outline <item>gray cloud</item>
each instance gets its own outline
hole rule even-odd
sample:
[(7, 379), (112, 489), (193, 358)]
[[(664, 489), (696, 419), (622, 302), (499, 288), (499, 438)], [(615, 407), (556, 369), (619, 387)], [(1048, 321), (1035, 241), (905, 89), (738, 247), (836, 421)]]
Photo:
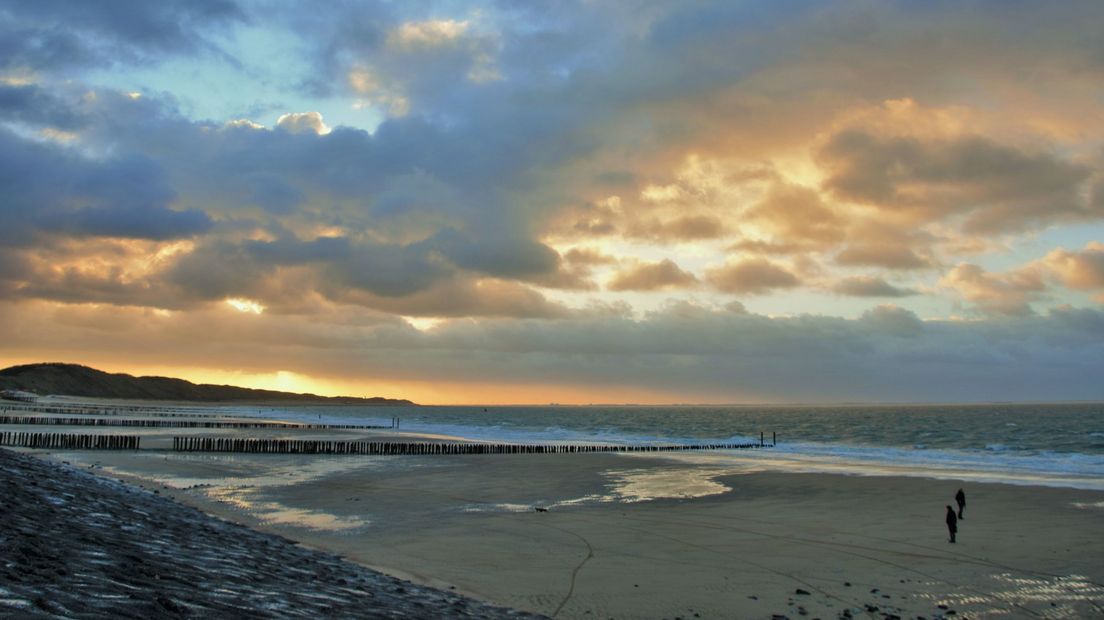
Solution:
[(869, 276), (855, 276), (842, 279), (831, 286), (831, 291), (841, 295), (861, 297), (902, 297), (916, 294), (915, 290), (900, 288), (892, 285), (881, 278)]
[(1022, 316), (1035, 313), (1029, 304), (1042, 298), (1048, 288), (1041, 271), (1030, 267), (1005, 273), (994, 273), (974, 264), (962, 263), (952, 269), (940, 279), (940, 285), (955, 291), (968, 301), (973, 302), (981, 312), (994, 315)]
[(105, 3), (91, 3), (60, 0), (39, 0), (32, 2), (7, 0), (0, 5), (0, 66), (13, 69), (56, 70), (86, 66), (108, 66), (122, 62), (130, 63), (156, 61), (167, 55), (216, 49), (209, 39), (210, 29), (227, 26), (245, 19), (244, 12), (231, 0), (213, 0), (201, 2), (178, 0), (147, 2), (140, 0), (115, 0)]
[(0, 187), (5, 197), (0, 208), (6, 224), (0, 236), (9, 243), (21, 245), (37, 240), (38, 236), (62, 233), (75, 236), (110, 236), (161, 240), (192, 236), (209, 231), (214, 224), (204, 211), (192, 209), (179, 210), (169, 207), (176, 196), (168, 184), (162, 169), (150, 159), (140, 156), (95, 159), (85, 158), (63, 147), (23, 140), (8, 132), (0, 130)]
[[(95, 362), (137, 363), (202, 367), (214, 358), (231, 367), (270, 372), (291, 367), (309, 375), (344, 378), (409, 379), (413, 377), (429, 382), (494, 380), (515, 383), (626, 387), (669, 393), (672, 400), (821, 402), (828, 401), (963, 401), (1104, 398), (1097, 375), (1104, 358), (1097, 343), (1104, 341), (1104, 315), (1097, 311), (1061, 309), (1042, 316), (964, 321), (921, 321), (904, 309), (881, 306), (854, 320), (805, 315), (791, 318), (772, 318), (748, 313), (674, 308), (636, 320), (607, 314), (573, 321), (537, 320), (457, 321), (423, 333), (382, 317), (334, 310), (316, 316), (280, 317), (203, 312), (156, 316), (133, 310), (104, 311), (85, 307), (50, 308), (39, 305), (0, 303), (0, 333), (11, 356), (32, 349), (42, 355), (71, 357), (70, 350), (101, 351)], [(547, 398), (564, 397), (560, 390)]]
[(889, 336), (895, 336), (903, 338), (914, 338), (923, 336), (925, 332), (925, 324), (913, 313), (905, 309), (892, 305), (881, 305), (862, 313), (861, 322), (881, 334)]
[(33, 84), (17, 85), (0, 83), (0, 112), (5, 120), (16, 121), (32, 125), (50, 127), (63, 130), (74, 129), (84, 124), (85, 120), (79, 112), (73, 108), (71, 103), (49, 91)]
[[(737, 318), (683, 305), (634, 323), (623, 303), (572, 311), (532, 287), (587, 290), (592, 267), (612, 259), (580, 250), (557, 254), (548, 224), (570, 210), (578, 233), (668, 241), (721, 239), (746, 224), (765, 238), (738, 242), (740, 250), (791, 255), (797, 267), (835, 252), (838, 265), (914, 269), (938, 267), (937, 239), (915, 229), (931, 223), (988, 235), (1101, 217), (1103, 186), (1065, 153), (1084, 147), (1066, 126), (1012, 139), (886, 137), (876, 126), (831, 134), (818, 154), (834, 196), (862, 206), (839, 205), (761, 170), (807, 148), (810, 137), (831, 130), (851, 111), (909, 95), (934, 107), (973, 102), (980, 91), (994, 97), (993, 109), (1019, 115), (1018, 89), (1029, 85), (1049, 114), (1038, 126), (1054, 125), (1067, 95), (1085, 83), (1096, 105), (1102, 12), (1091, 3), (979, 11), (947, 5), (855, 4), (786, 6), (764, 3), (502, 3), (479, 15), (450, 14), (451, 5), (289, 3), (251, 20), (284, 20), (288, 42), (310, 53), (302, 92), (358, 98), (390, 116), (370, 132), (343, 126), (324, 134), (320, 115), (288, 116), (276, 129), (187, 119), (168, 95), (147, 94), (138, 100), (70, 78), (77, 69), (159, 61), (180, 54), (214, 53), (220, 29), (244, 22), (246, 12), (227, 2), (60, 3), (6, 2), (0, 10), (0, 65), (40, 81), (0, 84), (0, 111), (17, 132), (0, 131), (0, 296), (112, 304), (135, 323), (121, 333), (147, 338), (166, 327), (196, 358), (212, 352), (197, 325), (217, 319), (224, 297), (247, 296), (268, 306), (261, 329), (233, 322), (257, 340), (248, 350), (257, 365), (284, 331), (340, 352), (285, 360), (326, 373), (380, 369), (370, 351), (446, 347), (444, 357), (411, 355), (406, 375), (427, 364), (443, 377), (590, 380), (649, 386), (655, 379), (634, 352), (656, 353), (670, 375), (661, 385), (726, 390), (721, 375), (747, 373), (746, 389), (782, 396), (788, 387), (759, 373), (743, 355), (781, 351), (775, 372), (809, 378), (809, 390), (831, 396), (838, 361), (840, 392), (922, 394), (920, 388), (884, 377), (895, 363), (925, 379), (945, 378), (957, 364), (993, 362), (963, 344), (995, 338), (1012, 359), (1012, 329), (1037, 330), (1048, 361), (1067, 337), (1082, 366), (1099, 365), (1069, 333), (1098, 334), (1097, 315), (1027, 316), (1052, 281), (1094, 291), (1094, 252), (1055, 256), (1037, 279), (956, 267), (943, 286), (992, 317), (974, 331), (950, 323), (922, 322), (900, 309), (877, 309), (856, 322), (809, 316), (784, 323), (740, 312)], [(722, 292), (754, 295), (833, 277), (754, 258), (711, 270), (704, 279)], [(108, 252), (82, 270), (77, 254), (100, 237), (160, 241), (192, 238), (196, 246), (138, 271)], [(709, 183), (738, 186), (731, 174), (715, 180), (673, 178), (690, 155), (760, 170), (756, 184), (779, 183), (764, 199), (716, 191)], [(494, 317), (424, 335), (382, 319), (366, 333), (345, 327), (350, 314)], [(644, 186), (681, 182), (685, 200), (652, 212), (632, 203)], [(75, 308), (52, 314), (75, 343), (96, 346), (96, 331), (65, 319), (111, 322)], [(693, 281), (673, 262), (638, 275), (634, 288)], [(137, 320), (131, 305), (192, 310), (194, 321)], [(886, 294), (909, 292), (874, 278), (839, 282), (841, 293)], [(1001, 371), (980, 380), (979, 394), (1022, 370), (1001, 358)], [(430, 42), (430, 19), (451, 20), (455, 34)], [(79, 134), (68, 147), (37, 131), (49, 127)], [(873, 212), (882, 231), (845, 219), (852, 211)], [(621, 216), (600, 205), (613, 192), (625, 198)], [(55, 271), (43, 267), (67, 247), (72, 251)], [(280, 101), (261, 101), (257, 106), (290, 113)], [(406, 42), (396, 39), (405, 24), (415, 29)], [(10, 310), (24, 328), (37, 320)], [(1065, 140), (1051, 149), (1019, 146)], [(610, 366), (578, 362), (589, 354)], [(693, 358), (683, 371), (676, 355)]]
[(1020, 230), (1039, 223), (1060, 220), (1082, 220), (1104, 216), (1104, 212), (1091, 208), (1081, 196), (1081, 186), (1089, 177), (1090, 169), (1048, 153), (1029, 152), (994, 142), (986, 138), (970, 136), (948, 140), (921, 140), (909, 137), (880, 137), (858, 130), (847, 130), (834, 135), (818, 153), (819, 161), (831, 174), (824, 185), (841, 198), (896, 212), (913, 213), (925, 220), (955, 215), (965, 216), (964, 231), (987, 233)]

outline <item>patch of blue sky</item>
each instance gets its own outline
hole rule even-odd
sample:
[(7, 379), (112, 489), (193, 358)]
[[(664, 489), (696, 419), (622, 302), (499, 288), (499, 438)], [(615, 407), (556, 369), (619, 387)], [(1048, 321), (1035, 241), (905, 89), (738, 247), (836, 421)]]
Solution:
[(355, 98), (345, 94), (344, 84), (334, 89), (336, 96), (320, 97), (311, 93), (305, 84), (317, 69), (312, 65), (299, 37), (278, 28), (242, 27), (217, 42), (218, 50), (194, 56), (172, 58), (148, 66), (103, 68), (86, 73), (85, 81), (93, 86), (146, 94), (168, 93), (176, 100), (179, 112), (190, 120), (223, 123), (237, 119), (247, 119), (272, 128), (282, 113), (320, 111), (329, 127), (347, 126), (373, 132), (385, 116), (373, 106), (358, 106)]
[(1082, 224), (1070, 225), (1046, 229), (1036, 236), (1026, 241), (1037, 252), (1044, 254), (1055, 248), (1061, 247), (1070, 250), (1079, 250), (1085, 247), (1089, 242), (1104, 242), (1104, 224), (1096, 222)]
[(993, 251), (972, 257), (967, 261), (978, 265), (989, 271), (1009, 271), (1021, 267), (1030, 262), (1042, 258), (1055, 249), (1062, 248), (1071, 251), (1081, 250), (1090, 242), (1104, 242), (1104, 224), (1097, 222), (1049, 227), (1034, 233), (1019, 234), (1007, 241), (1008, 251)]

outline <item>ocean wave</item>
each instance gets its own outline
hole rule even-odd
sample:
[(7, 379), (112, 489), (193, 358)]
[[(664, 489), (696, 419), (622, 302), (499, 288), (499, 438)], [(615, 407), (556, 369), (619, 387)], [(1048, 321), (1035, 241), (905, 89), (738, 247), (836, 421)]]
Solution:
[[(927, 413), (926, 421), (916, 421), (913, 410), (899, 416), (888, 414), (880, 418), (862, 414), (820, 414), (814, 411), (791, 415), (788, 426), (776, 418), (727, 419), (724, 415), (745, 415), (743, 410), (706, 417), (700, 412), (664, 412), (651, 408), (590, 409), (586, 408), (497, 408), (489, 413), (471, 407), (403, 409), (304, 409), (263, 413), (293, 419), (339, 423), (389, 424), (391, 415), (402, 417), (400, 432), (427, 434), (479, 442), (607, 444), (670, 444), (759, 443), (760, 433), (710, 433), (736, 426), (779, 428), (782, 444), (753, 457), (765, 463), (790, 467), (863, 469), (933, 476), (966, 475), (1043, 484), (1051, 478), (1069, 487), (1068, 479), (1104, 478), (1104, 446), (1098, 441), (1086, 441), (1086, 437), (1104, 437), (1104, 431), (1074, 430), (1072, 417), (1059, 424), (1040, 413), (1020, 413), (1017, 421), (964, 418), (957, 412)], [(1099, 428), (1099, 421), (1087, 417), (1083, 426)], [(773, 437), (769, 431), (762, 436), (769, 445)]]

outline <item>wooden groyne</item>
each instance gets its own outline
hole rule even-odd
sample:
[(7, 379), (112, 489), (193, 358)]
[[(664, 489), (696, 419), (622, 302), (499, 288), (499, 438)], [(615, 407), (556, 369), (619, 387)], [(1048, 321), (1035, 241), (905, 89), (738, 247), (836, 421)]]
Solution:
[(138, 436), (74, 434), (19, 432), (0, 432), (0, 445), (31, 448), (80, 449), (125, 450), (138, 450), (140, 441)]
[(173, 437), (173, 450), (184, 452), (218, 452), (296, 454), (396, 455), (458, 455), (481, 454), (539, 454), (632, 453), (763, 448), (772, 445), (759, 443), (639, 445), (462, 443), (350, 441), (238, 438), (200, 437)]
[(390, 429), (396, 427), (394, 422), (390, 425), (343, 425), (292, 423), (259, 421), (253, 422), (209, 421), (185, 420), (141, 419), (116, 418), (112, 419), (43, 417), (39, 416), (18, 416), (0, 415), (0, 424), (52, 425), (65, 426), (103, 426), (157, 428), (210, 428), (233, 429), (262, 429), (329, 430), (338, 429), (349, 430)]

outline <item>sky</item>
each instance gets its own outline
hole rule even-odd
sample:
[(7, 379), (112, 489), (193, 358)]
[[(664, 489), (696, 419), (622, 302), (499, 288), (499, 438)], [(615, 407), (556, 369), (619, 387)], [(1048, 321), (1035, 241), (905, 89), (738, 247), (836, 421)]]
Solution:
[(69, 361), (108, 370), (314, 393), (401, 397), (424, 403), (760, 403), (1104, 400), (1104, 22), (1101, 2), (804, 2), (800, 1), (312, 2), (288, 0), (120, 1), (0, 0), (0, 364)]

